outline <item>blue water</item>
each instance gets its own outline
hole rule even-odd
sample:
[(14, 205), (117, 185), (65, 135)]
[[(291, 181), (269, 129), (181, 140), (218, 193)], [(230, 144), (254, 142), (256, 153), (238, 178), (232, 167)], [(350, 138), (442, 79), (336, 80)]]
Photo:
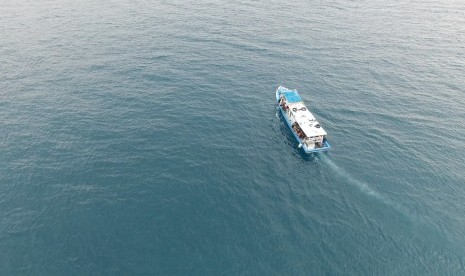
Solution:
[[(462, 1), (447, 0), (407, 1), (274, 1), (153, 1), (79, 1), (13, 0), (0, 3), (0, 274), (5, 275), (135, 275), (304, 275), (327, 274), (382, 275), (465, 275), (465, 7)], [(332, 150), (326, 154), (304, 156), (276, 110), (274, 91), (279, 84), (297, 90), (328, 133)]]

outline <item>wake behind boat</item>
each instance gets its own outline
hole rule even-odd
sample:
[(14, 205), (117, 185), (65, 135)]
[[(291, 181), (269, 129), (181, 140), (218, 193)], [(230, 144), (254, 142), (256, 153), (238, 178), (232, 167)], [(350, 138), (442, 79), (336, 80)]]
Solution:
[(302, 147), (306, 154), (316, 152), (325, 151), (330, 149), (330, 146), (326, 138), (327, 133), (320, 125), (311, 112), (307, 108), (296, 90), (290, 90), (281, 86), (276, 89), (276, 98), (280, 111), (299, 144), (299, 148)]

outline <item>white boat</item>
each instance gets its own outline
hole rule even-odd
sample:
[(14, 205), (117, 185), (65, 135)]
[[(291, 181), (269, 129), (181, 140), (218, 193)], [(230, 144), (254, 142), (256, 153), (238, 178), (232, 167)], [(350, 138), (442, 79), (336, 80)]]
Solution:
[(327, 133), (304, 104), (301, 98), (296, 90), (290, 90), (281, 86), (276, 89), (276, 98), (279, 109), (290, 129), (299, 143), (299, 148), (302, 148), (307, 154), (309, 153), (325, 151), (330, 149), (330, 145), (326, 139)]

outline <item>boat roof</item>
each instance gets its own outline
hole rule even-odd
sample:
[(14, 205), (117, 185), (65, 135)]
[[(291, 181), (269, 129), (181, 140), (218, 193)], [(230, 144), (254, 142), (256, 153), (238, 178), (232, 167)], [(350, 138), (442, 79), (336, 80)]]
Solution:
[(310, 111), (306, 107), (301, 101), (297, 103), (293, 103), (289, 104), (289, 107), (291, 114), (299, 125), (307, 137), (319, 136), (323, 135), (323, 136), (327, 135), (326, 131), (320, 126), (318, 122)]
[(293, 103), (302, 102), (302, 100), (300, 96), (296, 90), (290, 90), (284, 87), (279, 87), (278, 90), (279, 91), (281, 95), (283, 95), (288, 103)]

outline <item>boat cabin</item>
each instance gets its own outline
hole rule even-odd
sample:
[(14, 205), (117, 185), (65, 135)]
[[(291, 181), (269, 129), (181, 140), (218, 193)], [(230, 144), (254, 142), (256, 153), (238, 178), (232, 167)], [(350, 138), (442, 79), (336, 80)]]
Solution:
[(310, 113), (303, 103), (293, 103), (288, 105), (288, 109), (289, 119), (299, 132), (297, 132), (302, 141), (310, 148), (321, 147), (323, 146), (323, 139), (327, 134), (325, 130), (323, 129), (315, 118), (312, 113)]
[(315, 148), (320, 148), (324, 147), (324, 139), (327, 134), (325, 130), (321, 126), (313, 115), (306, 107), (303, 103), (299, 95), (293, 91), (289, 91), (293, 93), (284, 93), (281, 95), (280, 104), (283, 110), (286, 114), (293, 130), (297, 135), (305, 146), (310, 149)]

